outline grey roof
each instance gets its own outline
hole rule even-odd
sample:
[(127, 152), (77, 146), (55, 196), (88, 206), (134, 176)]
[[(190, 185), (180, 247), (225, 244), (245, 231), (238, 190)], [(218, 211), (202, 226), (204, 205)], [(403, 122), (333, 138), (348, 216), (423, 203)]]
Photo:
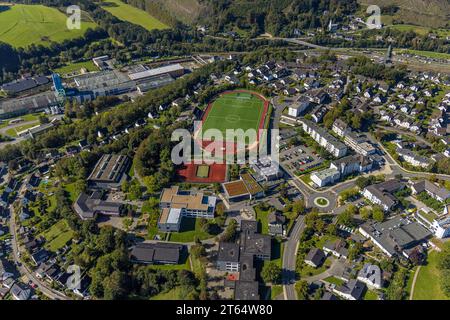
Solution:
[(257, 281), (242, 281), (240, 280), (236, 282), (235, 291), (235, 297), (234, 295), (235, 300), (259, 300), (260, 298), (259, 294), (258, 289), (259, 286)]
[(282, 225), (286, 223), (286, 217), (282, 214), (278, 212), (274, 211), (270, 213), (268, 217), (268, 224), (271, 225), (276, 225), (280, 224)]
[(329, 143), (333, 145), (335, 148), (340, 149), (346, 149), (346, 145), (342, 142), (337, 139), (329, 133), (328, 133), (326, 129), (320, 127), (313, 122), (309, 120), (305, 119), (300, 120), (308, 127), (312, 130), (316, 132), (324, 139)]
[(74, 203), (74, 209), (79, 216), (83, 219), (90, 219), (94, 218), (95, 214), (100, 213), (107, 213), (117, 215), (119, 215), (121, 211), (122, 205), (121, 203), (103, 201), (98, 196), (96, 192), (89, 194), (82, 192)]
[(53, 91), (46, 91), (48, 92), (39, 93), (34, 95), (28, 96), (21, 98), (17, 98), (4, 100), (0, 102), (0, 115), (6, 114), (17, 113), (30, 112), (38, 110), (42, 110), (50, 106), (58, 105), (58, 101), (56, 96)]
[(367, 222), (360, 227), (369, 234), (387, 251), (393, 256), (399, 250), (403, 250), (409, 248), (426, 239), (432, 235), (426, 228), (416, 222), (413, 222), (400, 216), (394, 218), (381, 223)]
[(231, 262), (238, 262), (239, 260), (239, 245), (235, 243), (227, 242), (220, 242), (219, 245), (218, 257), (218, 261)]
[(16, 298), (14, 299), (23, 300), (27, 300), (30, 298), (31, 294), (31, 289), (26, 286), (23, 284), (19, 283), (15, 283), (12, 287), (10, 293)]
[(258, 222), (253, 220), (241, 220), (241, 222), (240, 229), (242, 233), (256, 233), (258, 228)]
[(416, 191), (418, 193), (422, 193), (420, 192), (426, 191), (430, 193), (443, 199), (445, 199), (450, 198), (450, 191), (444, 188), (441, 188), (437, 186), (433, 183), (427, 180), (424, 180), (417, 182), (412, 186)]
[(392, 193), (401, 189), (405, 186), (396, 180), (392, 179), (381, 183), (369, 186), (366, 189), (377, 198), (384, 204), (389, 208), (390, 208), (396, 204), (397, 200), (392, 194)]
[(401, 148), (397, 148), (397, 153), (401, 156), (406, 156), (411, 157), (415, 160), (422, 163), (426, 164), (430, 164), (432, 161), (428, 158), (421, 156), (408, 149)]
[(258, 256), (262, 256), (260, 255), (271, 257), (271, 238), (269, 235), (265, 235), (253, 233), (254, 234), (248, 234), (242, 233), (241, 236), (241, 243), (240, 241), (241, 252), (245, 254), (249, 254)]
[(123, 174), (129, 162), (128, 156), (120, 155), (105, 154), (97, 163), (94, 169), (90, 175), (87, 181), (96, 182), (112, 182), (116, 183), (120, 181)]
[(313, 263), (313, 264), (317, 266), (321, 264), (325, 258), (325, 253), (321, 250), (317, 248), (312, 248), (308, 253), (305, 259), (305, 261), (309, 261)]
[(40, 85), (43, 85), (49, 83), (49, 79), (47, 77), (43, 76), (39, 76), (32, 78), (28, 78), (12, 82), (4, 84), (1, 88), (2, 89), (7, 92), (12, 93), (17, 93), (34, 88)]
[(381, 270), (378, 265), (373, 265), (366, 263), (360, 271), (357, 278), (361, 278), (369, 282), (373, 285), (379, 287), (381, 287), (382, 281), (382, 275)]
[(180, 244), (166, 243), (158, 242), (160, 243), (142, 243), (138, 244), (132, 248), (130, 255), (130, 260), (139, 263), (151, 264), (166, 263), (172, 263), (176, 264), (179, 263), (184, 246)]
[(338, 298), (333, 294), (327, 291), (328, 292), (325, 292), (321, 299), (322, 300), (338, 300)]
[(342, 293), (351, 295), (354, 299), (359, 300), (361, 299), (365, 288), (365, 284), (363, 282), (353, 279), (351, 279), (346, 283), (336, 288), (336, 290)]
[(254, 267), (254, 257), (250, 255), (242, 255), (240, 259), (239, 280), (244, 281), (254, 281), (256, 277), (256, 270)]

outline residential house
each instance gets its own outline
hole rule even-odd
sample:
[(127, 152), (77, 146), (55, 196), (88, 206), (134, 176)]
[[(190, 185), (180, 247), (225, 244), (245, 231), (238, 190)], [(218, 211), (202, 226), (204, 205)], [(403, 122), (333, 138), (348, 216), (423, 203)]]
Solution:
[(346, 247), (346, 243), (344, 240), (338, 239), (340, 240), (332, 241), (327, 241), (323, 247), (323, 251), (327, 254), (331, 254), (336, 257), (339, 258), (343, 257), (345, 259), (349, 258), (348, 257), (348, 250)]
[(379, 266), (366, 263), (363, 267), (358, 274), (357, 279), (358, 280), (365, 283), (369, 288), (376, 289), (381, 289), (383, 285), (382, 272)]
[(422, 180), (417, 182), (416, 182), (411, 185), (411, 189), (413, 194), (419, 194), (423, 192), (425, 192), (430, 196), (435, 199), (441, 202), (445, 202), (446, 200), (450, 198), (450, 192), (446, 188), (442, 188), (431, 182), (427, 180)]
[(315, 268), (320, 267), (324, 261), (325, 261), (326, 257), (325, 253), (320, 249), (316, 248), (312, 248), (308, 253), (305, 259), (305, 263)]
[(392, 194), (397, 191), (402, 189), (406, 186), (396, 180), (392, 179), (379, 184), (371, 185), (365, 188), (362, 192), (363, 196), (374, 204), (381, 206), (384, 211), (392, 210), (397, 204), (397, 200)]
[(339, 296), (347, 300), (361, 300), (366, 289), (366, 285), (362, 282), (358, 280), (354, 279), (352, 279), (348, 281), (348, 282), (333, 289), (333, 292)]
[(398, 148), (397, 150), (397, 154), (399, 155), (402, 160), (408, 163), (413, 166), (418, 167), (426, 168), (430, 166), (432, 163), (431, 159), (416, 154), (412, 151), (408, 149), (402, 148)]
[(282, 214), (278, 212), (274, 211), (269, 214), (268, 219), (268, 224), (269, 234), (275, 236), (284, 236), (286, 232), (285, 231), (286, 217)]

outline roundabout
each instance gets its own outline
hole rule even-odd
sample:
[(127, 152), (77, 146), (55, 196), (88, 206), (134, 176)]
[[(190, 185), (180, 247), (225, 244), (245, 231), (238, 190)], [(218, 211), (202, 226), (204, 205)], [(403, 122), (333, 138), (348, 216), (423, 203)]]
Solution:
[(327, 208), (330, 204), (329, 200), (323, 197), (318, 197), (314, 199), (314, 204), (318, 207), (323, 208)]

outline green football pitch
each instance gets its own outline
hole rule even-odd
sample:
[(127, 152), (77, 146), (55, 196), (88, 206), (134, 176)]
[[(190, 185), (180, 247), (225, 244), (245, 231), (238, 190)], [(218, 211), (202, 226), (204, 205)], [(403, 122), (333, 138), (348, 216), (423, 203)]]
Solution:
[(226, 137), (226, 129), (241, 129), (245, 131), (249, 129), (254, 129), (258, 133), (260, 123), (264, 113), (264, 101), (256, 95), (249, 93), (234, 92), (220, 95), (212, 104), (203, 125), (203, 132), (204, 132), (210, 129), (216, 129), (221, 131), (224, 137)]
[(66, 25), (68, 17), (62, 12), (54, 8), (47, 7), (42, 5), (28, 5), (16, 4), (9, 6), (5, 6), (9, 8), (4, 11), (0, 11), (0, 41), (5, 42), (15, 47), (26, 47), (32, 44), (50, 45), (52, 41), (57, 42), (61, 42), (67, 39), (82, 37), (88, 28), (95, 28), (96, 26), (93, 22), (81, 21), (81, 29), (77, 29), (69, 30)]

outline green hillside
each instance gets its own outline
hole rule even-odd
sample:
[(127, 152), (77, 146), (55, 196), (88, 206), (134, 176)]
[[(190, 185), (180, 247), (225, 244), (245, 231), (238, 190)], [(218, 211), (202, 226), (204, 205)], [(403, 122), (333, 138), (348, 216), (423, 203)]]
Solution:
[(26, 47), (32, 44), (36, 44), (48, 45), (52, 42), (61, 42), (67, 39), (71, 39), (81, 37), (88, 28), (95, 28), (95, 23), (82, 21), (80, 30), (69, 30), (66, 25), (67, 17), (66, 15), (54, 8), (50, 8), (42, 5), (25, 5), (17, 4), (8, 7), (10, 8), (0, 12), (0, 41), (5, 42), (15, 47)]
[(143, 27), (148, 30), (159, 29), (165, 29), (169, 27), (148, 13), (135, 7), (125, 3), (119, 0), (107, 0), (102, 3), (102, 7), (113, 15), (117, 17), (118, 19), (142, 26)]

